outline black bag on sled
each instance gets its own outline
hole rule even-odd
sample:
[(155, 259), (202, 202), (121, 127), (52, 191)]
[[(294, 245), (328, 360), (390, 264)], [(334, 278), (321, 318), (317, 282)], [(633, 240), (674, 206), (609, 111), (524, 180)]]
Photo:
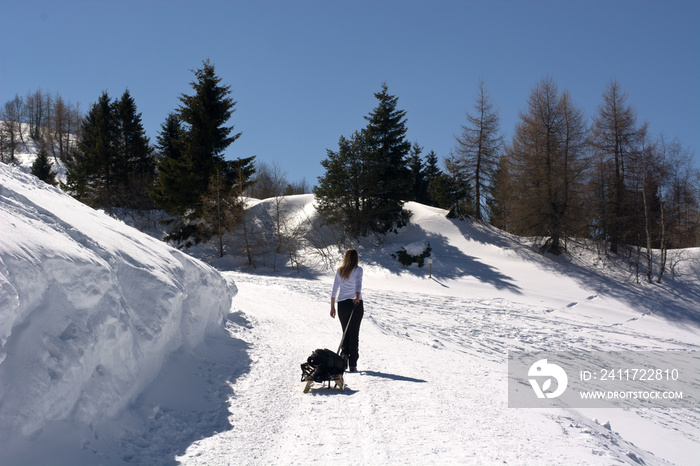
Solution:
[[(345, 328), (337, 353), (327, 349), (317, 349), (307, 358), (307, 362), (301, 364), (302, 373), (301, 380), (307, 382), (304, 393), (308, 392), (313, 382), (320, 383), (328, 381), (328, 387), (330, 388), (330, 382), (335, 381), (337, 387), (343, 392), (345, 385), (343, 374), (348, 366), (348, 360), (347, 355), (341, 354), (341, 350), (347, 332), (350, 325), (348, 324)], [(354, 307), (349, 320), (351, 322), (354, 312)]]
[(347, 366), (346, 359), (340, 355), (328, 349), (315, 349), (308, 358), (306, 363), (301, 363), (302, 375), (302, 381), (312, 380), (318, 383), (329, 381), (338, 376), (343, 374)]

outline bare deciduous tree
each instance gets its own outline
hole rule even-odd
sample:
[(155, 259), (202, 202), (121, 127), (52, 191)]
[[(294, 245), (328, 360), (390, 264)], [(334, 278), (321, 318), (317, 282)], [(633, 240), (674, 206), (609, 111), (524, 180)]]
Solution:
[(563, 240), (572, 232), (575, 220), (582, 217), (583, 202), (580, 198), (585, 177), (585, 128), (582, 111), (575, 107), (567, 93), (560, 96), (555, 82), (550, 78), (545, 78), (533, 89), (528, 100), (528, 110), (520, 116), (521, 121), (517, 124), (512, 144), (508, 150), (509, 166), (512, 178), (513, 223), (515, 231), (520, 234), (546, 238), (541, 250), (559, 254), (564, 250)]
[(56, 156), (65, 162), (68, 160), (68, 156), (71, 146), (71, 137), (72, 121), (70, 104), (67, 104), (59, 94), (53, 99), (53, 109), (51, 113), (50, 128), (49, 133), (53, 143), (51, 146), (54, 150), (54, 156)]
[(456, 138), (457, 144), (452, 163), (458, 166), (460, 172), (466, 174), (468, 184), (472, 190), (473, 207), (474, 215), (477, 220), (483, 220), (483, 211), (487, 205), (486, 192), (492, 184), (495, 170), (500, 152), (503, 146), (503, 140), (499, 133), (500, 118), (488, 94), (486, 86), (483, 80), (479, 83), (479, 91), (474, 100), (473, 113), (466, 114), (467, 124), (462, 126), (461, 135)]
[(636, 112), (627, 102), (627, 94), (623, 92), (621, 86), (617, 80), (612, 80), (603, 94), (603, 101), (594, 120), (592, 130), (592, 145), (599, 156), (598, 160), (604, 165), (599, 169), (605, 179), (605, 190), (601, 194), (601, 200), (605, 205), (601, 210), (605, 212), (606, 218), (604, 222), (606, 230), (603, 235), (610, 243), (610, 250), (616, 254), (619, 248), (626, 240), (625, 236), (630, 230), (630, 223), (626, 184), (626, 166), (633, 154), (638, 151), (640, 132), (636, 122)]
[(23, 102), (22, 98), (16, 95), (13, 99), (5, 103), (0, 112), (0, 119), (2, 123), (0, 126), (0, 131), (2, 134), (3, 145), (2, 152), (4, 161), (12, 162), (15, 158), (15, 153), (20, 143), (23, 139), (22, 132), (22, 123), (21, 125)]

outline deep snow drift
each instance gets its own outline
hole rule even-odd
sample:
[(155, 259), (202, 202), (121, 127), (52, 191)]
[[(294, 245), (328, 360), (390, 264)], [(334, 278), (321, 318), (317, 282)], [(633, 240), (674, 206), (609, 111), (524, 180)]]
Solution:
[[(341, 335), (338, 321), (329, 317), (329, 297), (333, 271), (324, 266), (342, 257), (333, 247), (318, 251), (312, 240), (302, 241), (296, 258), (302, 274), (278, 257), (255, 270), (218, 272), (8, 167), (0, 165), (0, 335), (4, 360), (0, 364), (0, 464), (330, 464), (696, 464), (700, 454), (700, 411), (696, 409), (516, 409), (507, 407), (507, 351), (512, 350), (700, 350), (700, 249), (675, 251), (670, 260), (674, 268), (662, 285), (632, 285), (625, 262), (599, 260), (592, 252), (556, 259), (537, 254), (528, 242), (483, 225), (446, 219), (443, 211), (410, 202), (412, 222), (395, 235), (357, 245), (365, 272), (365, 315), (361, 332), (359, 373), (348, 374), (345, 392), (316, 387), (303, 395), (299, 364), (317, 347), (336, 349)], [(284, 198), (285, 225), (297, 233), (319, 233), (312, 195)], [(432, 267), (401, 266), (391, 255), (402, 248), (418, 251), (430, 242)], [(251, 202), (251, 212), (262, 218), (275, 202)], [(217, 265), (238, 268), (230, 256)]]
[(0, 418), (3, 456), (15, 453), (11, 446), (27, 437), (36, 436), (56, 422), (72, 422), (84, 426), (95, 425), (122, 412), (157, 376), (169, 356), (182, 348), (193, 348), (204, 340), (205, 334), (220, 331), (220, 324), (230, 307), (235, 287), (209, 266), (78, 202), (69, 196), (29, 175), (0, 163), (0, 384)]

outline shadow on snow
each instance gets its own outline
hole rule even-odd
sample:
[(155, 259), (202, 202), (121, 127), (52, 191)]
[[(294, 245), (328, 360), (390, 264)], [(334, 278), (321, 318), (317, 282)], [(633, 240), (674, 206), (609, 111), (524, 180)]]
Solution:
[[(385, 268), (397, 275), (406, 273), (418, 276), (428, 276), (428, 264), (421, 267), (414, 265), (407, 267), (400, 264), (397, 260), (387, 261), (385, 257), (396, 252), (411, 238), (431, 245), (431, 257), (436, 258), (432, 266), (432, 272), (442, 280), (452, 280), (472, 276), (482, 282), (493, 286), (500, 291), (506, 289), (516, 294), (522, 294), (521, 288), (515, 283), (513, 278), (507, 275), (497, 268), (481, 261), (476, 257), (467, 254), (457, 247), (451, 244), (449, 238), (443, 235), (425, 230), (416, 223), (402, 229), (402, 242), (390, 243), (391, 235), (386, 236), (387, 241), (383, 247), (376, 251), (365, 251), (365, 255), (361, 260), (370, 264)], [(491, 244), (486, 237), (487, 233), (481, 232), (468, 221), (451, 220), (458, 229), (462, 235), (480, 242)], [(512, 248), (514, 244), (504, 237), (498, 237), (495, 246)], [(449, 286), (433, 277), (431, 278), (444, 287)]]
[[(139, 428), (132, 430), (120, 440), (119, 453), (122, 461), (143, 464), (179, 464), (175, 458), (185, 453), (188, 447), (196, 441), (231, 429), (229, 403), (235, 381), (250, 370), (251, 361), (248, 355), (249, 344), (222, 329), (215, 333), (207, 335), (202, 343), (190, 350), (179, 349), (166, 361), (158, 377), (136, 400), (129, 411), (140, 413)], [(242, 313), (232, 313), (227, 316), (226, 327), (235, 326), (250, 328), (250, 324)]]
[(390, 374), (376, 371), (361, 371), (361, 374), (373, 377), (386, 379), (396, 381), (408, 382), (419, 383), (427, 383), (426, 380), (409, 377), (394, 374)]

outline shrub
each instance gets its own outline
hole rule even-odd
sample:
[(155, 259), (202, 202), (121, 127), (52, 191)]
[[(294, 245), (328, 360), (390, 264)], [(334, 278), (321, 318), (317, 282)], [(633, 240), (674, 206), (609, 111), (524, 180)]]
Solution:
[(421, 242), (417, 242), (406, 245), (394, 254), (391, 254), (392, 258), (397, 259), (403, 266), (409, 266), (415, 262), (419, 267), (423, 267), (425, 259), (431, 255), (431, 248), (429, 243), (426, 245)]

